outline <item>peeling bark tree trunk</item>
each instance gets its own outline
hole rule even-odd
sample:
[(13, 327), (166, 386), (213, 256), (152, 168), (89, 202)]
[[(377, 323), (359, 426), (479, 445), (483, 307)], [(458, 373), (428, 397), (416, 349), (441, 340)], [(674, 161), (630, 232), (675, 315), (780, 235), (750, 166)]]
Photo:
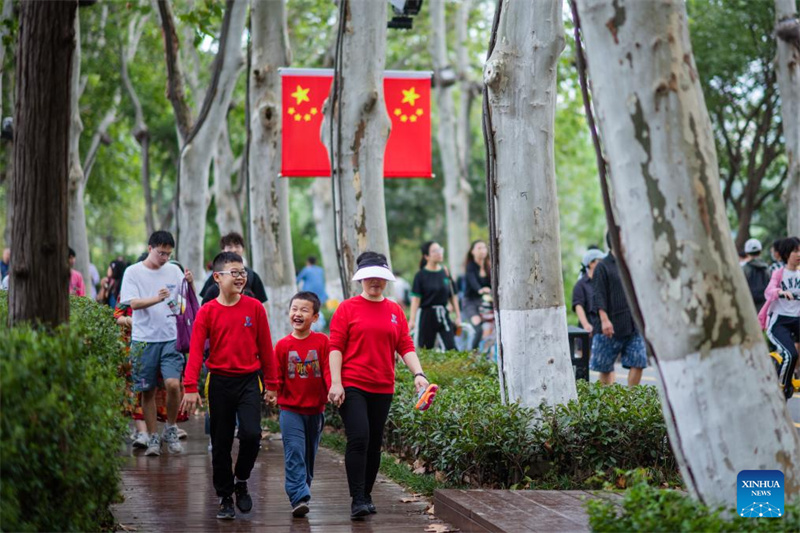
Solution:
[[(481, 93), (482, 87), (470, 78), (471, 71), (467, 45), (469, 16), (472, 5), (472, 0), (463, 0), (459, 5), (457, 13), (456, 32), (456, 38), (457, 70), (460, 81), (460, 97), (457, 130), (457, 142), (460, 173), (463, 180), (460, 185), (464, 193), (464, 200), (467, 204), (473, 191), (469, 180), (470, 158), (472, 143), (472, 136), (470, 120), (472, 105), (476, 95)], [(450, 255), (456, 258), (451, 261), (451, 267), (460, 271), (464, 266), (460, 264), (466, 256), (467, 250), (460, 256)], [(469, 239), (469, 217), (466, 227)]]
[(499, 251), (497, 279), (500, 337), (505, 382), (510, 399), (535, 408), (543, 402), (549, 405), (560, 404), (577, 397), (569, 350), (560, 256), (559, 225), (556, 190), (553, 137), (556, 97), (557, 63), (564, 46), (561, 2), (557, 0), (530, 3), (524, 0), (505, 0), (498, 3), (500, 15), (495, 47), (484, 68), (484, 80), (488, 89), (488, 106), (493, 137), (494, 165), (497, 184), (493, 197)]
[(642, 328), (660, 375), (662, 402), (670, 440), (688, 488), (706, 504), (736, 505), (736, 477), (740, 470), (778, 469), (784, 472), (787, 501), (800, 492), (800, 439), (791, 421), (774, 375), (732, 241), (720, 188), (714, 140), (690, 44), (683, 0), (648, 2), (609, 0), (579, 0), (582, 29), (586, 41), (595, 107), (610, 169), (613, 213), (620, 228), (621, 258), (628, 265), (634, 294), (628, 295), (641, 314)]
[(781, 98), (782, 122), (789, 168), (784, 198), (787, 206), (787, 222), (788, 236), (800, 236), (800, 21), (798, 17), (796, 0), (775, 0), (776, 9), (777, 56), (777, 75)]
[(53, 327), (69, 319), (68, 287), (69, 271), (67, 256), (67, 204), (70, 113), (70, 81), (73, 49), (75, 41), (74, 26), (77, 4), (73, 2), (44, 2), (26, 1), (21, 3), (16, 62), (16, 87), (17, 97), (15, 113), (14, 173), (10, 192), (15, 211), (12, 227), (12, 261), (9, 296), (9, 321), (12, 326), (29, 320)]
[[(342, 39), (341, 100), (334, 103), (333, 89), (325, 108), (325, 119), (322, 126), (323, 138), (329, 152), (334, 154), (334, 160), (337, 200), (341, 200), (341, 248), (346, 279), (352, 279), (358, 255), (367, 250), (383, 253), (390, 260), (383, 182), (384, 151), (392, 124), (385, 110), (383, 87), (383, 72), (385, 64), (387, 10), (385, 2), (366, 0), (340, 0), (345, 2), (345, 31)], [(336, 149), (336, 139), (327, 139), (331, 119), (341, 121), (340, 154)], [(360, 294), (360, 283), (351, 283), (350, 294)]]
[(326, 282), (326, 291), (329, 298), (341, 301), (343, 297), (336, 250), (336, 244), (333, 223), (332, 183), (330, 179), (321, 177), (315, 179), (309, 191), (311, 197), (314, 222), (317, 231), (318, 241)]
[(178, 44), (171, 12), (168, 2), (159, 1), (159, 10), (165, 30), (167, 61), (169, 81), (168, 95), (173, 105), (181, 140), (189, 140), (182, 146), (179, 177), (180, 185), (179, 206), (177, 215), (179, 235), (178, 258), (184, 267), (196, 273), (202, 272), (204, 265), (204, 245), (209, 184), (209, 172), (215, 146), (227, 112), (239, 73), (244, 65), (241, 42), (248, 5), (247, 1), (229, 2), (230, 18), (226, 45), (218, 51), (222, 64), (216, 89), (206, 94), (207, 102), (203, 102), (206, 113), (190, 133), (191, 115), (183, 89), (182, 76), (177, 58)]
[(142, 34), (145, 26), (149, 20), (149, 16), (135, 17), (129, 22), (128, 38), (128, 45), (121, 55), (121, 76), (123, 85), (131, 100), (134, 107), (134, 126), (131, 133), (141, 149), (141, 181), (145, 202), (145, 217), (146, 231), (148, 238), (155, 230), (155, 224), (152, 191), (150, 180), (150, 169), (149, 152), (150, 134), (149, 129), (144, 119), (143, 109), (128, 72), (128, 66), (133, 60)]
[(82, 92), (80, 79), (81, 51), (80, 15), (75, 15), (74, 28), (75, 41), (73, 50), (72, 67), (70, 82), (70, 105), (71, 111), (69, 149), (68, 193), (68, 227), (67, 232), (69, 246), (73, 248), (76, 254), (76, 262), (75, 267), (82, 275), (87, 286), (90, 282), (88, 238), (86, 230), (85, 211), (83, 196), (85, 185), (83, 168), (81, 164), (79, 145), (80, 137), (84, 128), (80, 115), (79, 100)]
[[(253, 256), (253, 268), (262, 276), (269, 298), (267, 309), (271, 317), (282, 317), (287, 312), (291, 298), (296, 290), (295, 275), (289, 218), (289, 185), (287, 179), (279, 177), (281, 161), (281, 83), (278, 68), (288, 65), (290, 61), (285, 8), (283, 0), (255, 1), (251, 11), (252, 43), (252, 62), (250, 76), (250, 98), (251, 120), (250, 161), (257, 164), (249, 164), (250, 179), (251, 233)], [(286, 320), (272, 320), (275, 339), (288, 334), (290, 328)]]
[(214, 168), (214, 196), (216, 208), (216, 223), (221, 236), (233, 232), (243, 234), (242, 217), (239, 200), (233, 185), (233, 178), (239, 169), (239, 165), (232, 152), (228, 130), (227, 119), (225, 119), (215, 148), (213, 170)]
[(446, 209), (447, 233), (447, 256), (449, 265), (454, 268), (463, 261), (469, 250), (469, 189), (463, 167), (459, 164), (457, 119), (453, 97), (454, 85), (445, 86), (441, 77), (442, 70), (449, 67), (446, 39), (447, 31), (444, 0), (431, 0), (429, 4), (431, 17), (432, 39), (432, 47), (431, 54), (436, 78), (435, 89), (438, 112), (438, 125), (437, 138), (440, 150), (444, 176), (444, 188), (443, 192)]

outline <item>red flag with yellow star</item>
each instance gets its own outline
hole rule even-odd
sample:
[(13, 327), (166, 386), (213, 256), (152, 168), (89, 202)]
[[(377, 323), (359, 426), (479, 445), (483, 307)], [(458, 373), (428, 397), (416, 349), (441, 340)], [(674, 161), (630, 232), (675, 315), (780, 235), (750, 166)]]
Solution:
[(301, 75), (292, 73), (289, 69), (282, 73), (282, 166), (281, 175), (289, 177), (319, 177), (330, 176), (330, 165), (328, 153), (320, 138), (320, 134), (323, 117), (322, 110), (324, 101), (329, 95), (332, 82), (332, 74), (329, 69), (303, 70)]
[[(288, 177), (330, 177), (330, 156), (320, 138), (323, 104), (330, 92), (333, 72), (328, 69), (282, 69), (283, 126), (282, 131), (282, 175)], [(388, 114), (392, 122), (392, 128), (385, 151), (384, 174), (386, 178), (432, 178), (431, 147), (430, 97), (431, 88), (430, 73), (387, 71), (384, 77), (384, 96)]]
[(403, 177), (417, 177), (428, 178), (432, 177), (430, 104), (431, 98), (431, 79), (429, 73), (401, 72), (386, 72), (384, 78), (384, 97), (388, 113), (392, 121), (392, 127), (385, 151), (384, 166), (384, 174), (386, 178)]

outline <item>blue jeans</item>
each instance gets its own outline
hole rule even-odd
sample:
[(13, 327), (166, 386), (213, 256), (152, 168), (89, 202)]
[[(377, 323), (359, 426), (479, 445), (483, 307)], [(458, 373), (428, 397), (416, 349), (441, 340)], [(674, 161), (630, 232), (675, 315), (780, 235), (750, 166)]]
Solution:
[(285, 461), (285, 489), (293, 508), (302, 501), (309, 501), (311, 496), (310, 488), (313, 478), (314, 463), (324, 424), (324, 414), (304, 415), (281, 409), (279, 419), (283, 442)]

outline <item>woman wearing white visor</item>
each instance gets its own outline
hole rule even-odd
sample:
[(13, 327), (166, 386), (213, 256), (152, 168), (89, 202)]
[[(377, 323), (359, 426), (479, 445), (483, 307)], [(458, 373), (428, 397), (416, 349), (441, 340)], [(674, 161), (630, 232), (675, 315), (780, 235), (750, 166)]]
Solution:
[(357, 270), (352, 281), (361, 281), (362, 293), (341, 303), (332, 318), (330, 329), (330, 356), (331, 386), (328, 398), (338, 407), (344, 424), (347, 440), (345, 463), (350, 494), (352, 498), (351, 518), (358, 518), (377, 512), (370, 496), (380, 467), (382, 437), (394, 392), (395, 378), (395, 352), (401, 354), (404, 362), (415, 377), (415, 386), (418, 392), (427, 388), (429, 384), (416, 353), (403, 310), (398, 304), (384, 297), (383, 293), (388, 281), (395, 280), (384, 255), (373, 252), (365, 252), (357, 258)]

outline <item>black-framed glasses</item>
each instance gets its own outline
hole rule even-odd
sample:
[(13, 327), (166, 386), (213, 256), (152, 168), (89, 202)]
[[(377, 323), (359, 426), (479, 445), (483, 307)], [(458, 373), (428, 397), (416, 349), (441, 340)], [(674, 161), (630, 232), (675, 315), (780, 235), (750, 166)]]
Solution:
[(231, 275), (231, 277), (235, 279), (240, 278), (247, 278), (247, 271), (245, 270), (229, 270), (225, 271), (218, 271), (215, 273), (220, 274), (227, 274)]

